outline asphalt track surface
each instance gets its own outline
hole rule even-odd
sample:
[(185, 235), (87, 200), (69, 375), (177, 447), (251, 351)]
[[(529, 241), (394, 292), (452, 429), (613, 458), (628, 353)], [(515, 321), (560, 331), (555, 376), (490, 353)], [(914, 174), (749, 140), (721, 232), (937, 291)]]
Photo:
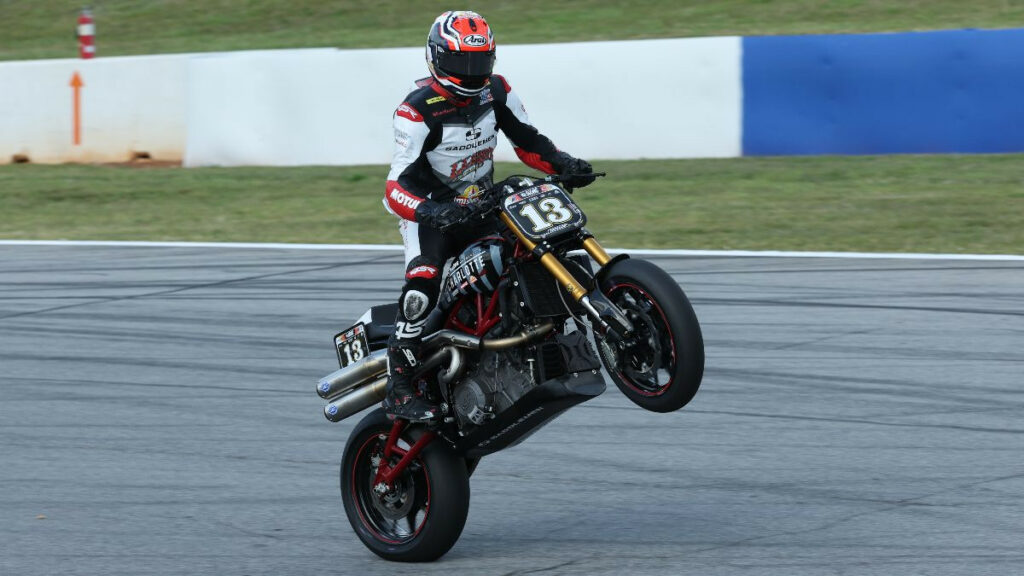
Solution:
[(466, 530), (453, 550), (435, 565), (386, 564), (357, 541), (341, 509), (336, 466), (352, 422), (332, 424), (323, 419), (314, 380), (337, 367), (330, 337), (371, 305), (397, 296), (401, 267), (399, 253), (169, 248), (0, 247), (0, 574), (186, 575), (463, 574), (1024, 574), (1024, 264), (1017, 262), (736, 258), (651, 258), (670, 271), (691, 296), (705, 332), (708, 365), (703, 389), (686, 409), (666, 416), (643, 412), (614, 389), (561, 417), (520, 446), (485, 459), (472, 479), (473, 499)]

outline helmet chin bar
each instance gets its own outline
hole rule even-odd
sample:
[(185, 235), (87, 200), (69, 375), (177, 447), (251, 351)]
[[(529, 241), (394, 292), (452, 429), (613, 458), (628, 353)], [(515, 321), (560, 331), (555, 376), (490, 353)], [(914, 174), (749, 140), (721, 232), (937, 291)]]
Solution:
[(479, 95), (488, 88), (490, 82), (485, 82), (480, 88), (468, 89), (448, 80), (446, 76), (439, 75), (433, 65), (428, 60), (428, 68), (432, 76), (443, 88), (454, 96), (465, 97), (471, 97)]

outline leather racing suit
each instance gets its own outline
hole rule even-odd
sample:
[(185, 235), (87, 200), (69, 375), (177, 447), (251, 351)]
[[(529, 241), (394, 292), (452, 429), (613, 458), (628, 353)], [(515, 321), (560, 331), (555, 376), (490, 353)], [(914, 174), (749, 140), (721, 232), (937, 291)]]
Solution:
[(407, 382), (417, 362), (425, 322), (438, 301), (444, 264), (475, 239), (492, 231), (478, 226), (460, 227), (443, 235), (438, 229), (417, 221), (417, 210), (424, 202), (449, 203), (471, 206), (481, 191), (491, 185), (493, 173), (493, 156), (500, 129), (511, 141), (518, 156), (526, 165), (547, 173), (562, 173), (575, 159), (559, 150), (530, 124), (525, 108), (504, 77), (492, 75), (489, 86), (479, 95), (468, 98), (453, 96), (431, 78), (421, 79), (394, 113), (395, 150), (387, 182), (384, 202), (387, 209), (401, 218), (400, 229), (404, 241), (406, 272), (396, 320), (396, 330), (389, 343), (390, 384), (397, 390), (396, 378), (404, 378)]

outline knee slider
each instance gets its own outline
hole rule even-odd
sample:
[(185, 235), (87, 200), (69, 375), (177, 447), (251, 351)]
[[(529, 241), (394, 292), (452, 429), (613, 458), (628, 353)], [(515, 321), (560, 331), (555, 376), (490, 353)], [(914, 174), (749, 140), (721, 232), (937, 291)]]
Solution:
[(422, 319), (433, 309), (436, 297), (432, 299), (429, 294), (411, 287), (403, 293), (401, 303), (402, 313), (406, 320), (410, 322), (417, 322)]

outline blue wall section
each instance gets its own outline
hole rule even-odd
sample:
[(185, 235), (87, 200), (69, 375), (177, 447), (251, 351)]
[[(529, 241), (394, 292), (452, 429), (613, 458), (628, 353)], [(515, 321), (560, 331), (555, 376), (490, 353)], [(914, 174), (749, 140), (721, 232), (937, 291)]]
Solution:
[(989, 31), (964, 30), (917, 33), (743, 38), (743, 155), (764, 155), (1024, 152), (1024, 29)]

